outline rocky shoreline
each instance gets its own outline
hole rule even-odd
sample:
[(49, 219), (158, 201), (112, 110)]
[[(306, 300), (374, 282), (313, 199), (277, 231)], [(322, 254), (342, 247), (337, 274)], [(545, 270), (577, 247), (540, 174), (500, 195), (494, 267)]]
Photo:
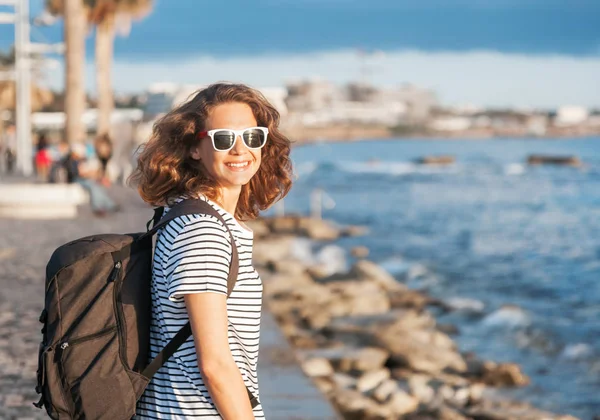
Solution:
[(526, 403), (503, 398), (498, 389), (528, 385), (529, 380), (517, 364), (482, 360), (475, 355), (461, 353), (451, 336), (458, 331), (451, 325), (438, 325), (430, 309), (452, 311), (451, 305), (405, 286), (380, 267), (367, 259), (368, 249), (359, 248), (352, 251), (358, 260), (347, 273), (333, 273), (324, 263), (306, 264), (293, 255), (299, 236), (326, 243), (345, 235), (361, 235), (365, 230), (356, 227), (338, 228), (325, 221), (289, 216), (257, 220), (250, 224), (255, 233), (254, 263), (263, 278), (265, 303), (294, 349), (305, 373), (328, 398), (344, 419), (398, 419), (494, 420), (575, 419), (571, 416), (544, 412)]

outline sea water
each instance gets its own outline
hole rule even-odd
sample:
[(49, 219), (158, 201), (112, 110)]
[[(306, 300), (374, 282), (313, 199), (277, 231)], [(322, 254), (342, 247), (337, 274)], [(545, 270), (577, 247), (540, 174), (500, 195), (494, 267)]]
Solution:
[[(581, 139), (407, 140), (366, 141), (347, 143), (321, 143), (295, 147), (292, 154), (296, 173), (294, 187), (285, 201), (285, 211), (307, 214), (310, 210), (310, 197), (318, 189), (325, 191), (323, 217), (345, 224), (366, 225), (371, 232), (365, 237), (341, 239), (338, 244), (347, 250), (357, 245), (366, 245), (370, 250), (369, 258), (380, 264), (410, 286), (447, 300), (455, 311), (438, 316), (439, 323), (454, 323), (460, 331), (456, 338), (462, 352), (472, 351), (486, 359), (517, 362), (532, 379), (532, 384), (507, 395), (527, 400), (542, 408), (587, 418), (600, 414), (600, 138)], [(584, 162), (584, 167), (528, 166), (526, 161), (529, 154), (576, 155)], [(416, 163), (419, 156), (454, 155), (457, 163), (447, 166), (426, 166)]]

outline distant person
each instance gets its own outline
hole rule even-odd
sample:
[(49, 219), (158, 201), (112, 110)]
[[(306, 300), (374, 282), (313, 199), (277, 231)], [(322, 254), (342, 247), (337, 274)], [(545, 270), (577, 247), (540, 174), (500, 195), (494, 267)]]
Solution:
[(110, 160), (113, 154), (113, 145), (111, 140), (108, 134), (104, 134), (97, 137), (94, 142), (94, 147), (96, 156), (100, 162), (99, 181), (106, 185), (110, 183), (107, 177), (107, 167)]
[(78, 183), (90, 194), (90, 203), (94, 214), (101, 217), (113, 212), (118, 211), (119, 207), (110, 197), (103, 186), (97, 182), (97, 175), (96, 171), (92, 170), (86, 165), (85, 146), (80, 144), (71, 145), (71, 150), (67, 158), (63, 163), (65, 170), (68, 183)]
[(14, 166), (16, 162), (17, 139), (16, 136), (16, 129), (14, 125), (10, 125), (6, 130), (5, 139), (4, 146), (5, 144), (4, 157), (6, 165), (6, 173), (14, 173)]
[(50, 169), (52, 162), (51, 155), (49, 149), (49, 142), (45, 133), (41, 133), (38, 138), (38, 142), (36, 148), (36, 153), (34, 158), (36, 171), (37, 176), (39, 180), (44, 182), (48, 181)]
[(66, 161), (68, 160), (70, 153), (70, 146), (66, 140), (61, 140), (52, 151), (50, 154), (52, 161), (49, 174), (49, 182), (56, 183), (67, 182), (66, 165)]
[(262, 293), (261, 280), (252, 266), (253, 233), (243, 224), (287, 194), (291, 184), (290, 141), (278, 130), (279, 114), (260, 93), (244, 85), (216, 84), (198, 92), (192, 99), (171, 111), (156, 123), (153, 134), (140, 155), (133, 178), (144, 201), (153, 205), (169, 207), (187, 197), (205, 200), (222, 216), (235, 238), (239, 254), (239, 273), (236, 286), (227, 301), (227, 280), (231, 265), (232, 249), (228, 232), (219, 219), (209, 215), (182, 216), (174, 219), (158, 232), (153, 269), (150, 360), (190, 320), (193, 334), (154, 376), (138, 404), (137, 419), (201, 418), (206, 419), (242, 419), (265, 418), (260, 403), (253, 409), (248, 392), (258, 399), (257, 365)]

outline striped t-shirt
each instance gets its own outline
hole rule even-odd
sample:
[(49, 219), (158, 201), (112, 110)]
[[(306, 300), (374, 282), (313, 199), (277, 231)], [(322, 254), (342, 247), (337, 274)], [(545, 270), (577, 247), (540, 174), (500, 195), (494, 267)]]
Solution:
[[(153, 304), (150, 340), (151, 348), (150, 357), (154, 358), (189, 319), (184, 300), (184, 294), (208, 292), (226, 294), (231, 252), (230, 236), (223, 225), (216, 217), (209, 215), (190, 215), (176, 218), (158, 232), (154, 256), (151, 296)], [(229, 347), (247, 387), (258, 397), (257, 365), (262, 295), (262, 283), (252, 264), (253, 233), (240, 225), (233, 216), (210, 200), (206, 199), (221, 215), (234, 235), (239, 255), (239, 273), (236, 285), (227, 301)], [(188, 418), (217, 419), (221, 418), (209, 395), (199, 371), (193, 337), (190, 337), (156, 374), (138, 403), (136, 419), (179, 419)], [(263, 408), (259, 405), (253, 409), (255, 418), (264, 418)]]

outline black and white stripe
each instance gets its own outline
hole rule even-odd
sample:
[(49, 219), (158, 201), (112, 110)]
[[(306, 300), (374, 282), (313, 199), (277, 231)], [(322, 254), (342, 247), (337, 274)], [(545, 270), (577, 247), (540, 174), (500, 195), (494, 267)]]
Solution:
[[(155, 356), (188, 321), (188, 315), (183, 298), (184, 294), (208, 292), (226, 294), (231, 250), (230, 237), (222, 223), (214, 216), (206, 215), (179, 216), (158, 232), (153, 262), (152, 297), (153, 307), (151, 325), (151, 358)], [(255, 395), (259, 396), (256, 367), (258, 354), (262, 295), (262, 283), (252, 264), (253, 233), (245, 229), (228, 213), (211, 200), (207, 200), (221, 215), (234, 235), (239, 255), (239, 273), (236, 285), (227, 301), (229, 346), (245, 383)], [(193, 337), (189, 338), (156, 374), (138, 403), (136, 419), (171, 419), (190, 418), (217, 419), (221, 418), (212, 401), (199, 372)], [(259, 404), (254, 410), (255, 418), (264, 418), (263, 408)]]

